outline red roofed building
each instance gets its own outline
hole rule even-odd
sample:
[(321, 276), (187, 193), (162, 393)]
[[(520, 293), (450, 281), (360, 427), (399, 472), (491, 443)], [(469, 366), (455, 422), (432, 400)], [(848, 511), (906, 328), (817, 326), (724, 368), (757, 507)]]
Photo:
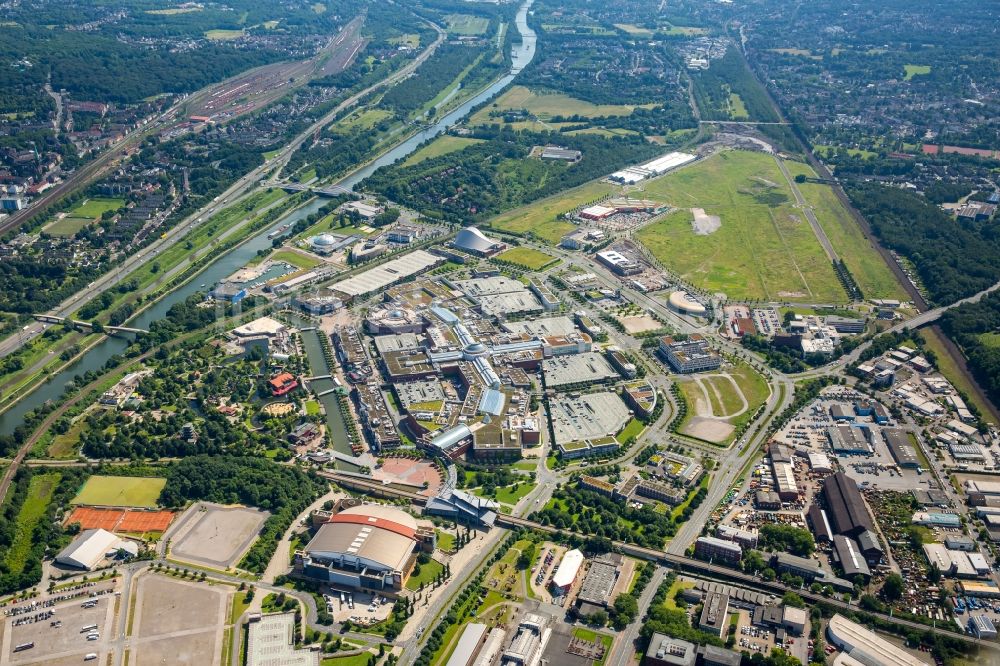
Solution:
[(297, 379), (291, 373), (283, 372), (268, 381), (273, 395), (278, 396), (285, 395), (299, 386)]

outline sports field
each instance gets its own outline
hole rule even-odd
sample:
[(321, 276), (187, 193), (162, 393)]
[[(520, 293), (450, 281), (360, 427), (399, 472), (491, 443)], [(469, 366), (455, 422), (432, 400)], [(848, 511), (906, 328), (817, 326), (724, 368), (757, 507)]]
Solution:
[(631, 105), (594, 104), (564, 94), (532, 90), (524, 86), (515, 85), (507, 91), (492, 104), (485, 107), (473, 115), (469, 121), (470, 125), (495, 123), (499, 121), (488, 114), (492, 111), (517, 110), (523, 109), (543, 120), (557, 115), (566, 116), (577, 115), (583, 117), (616, 116), (626, 116), (631, 114), (637, 106)]
[[(840, 258), (844, 260), (866, 298), (885, 298), (907, 300), (908, 296), (893, 275), (883, 259), (869, 242), (849, 212), (844, 208), (829, 185), (808, 182), (797, 185), (801, 194), (812, 207), (819, 222)], [(808, 165), (798, 162), (786, 161), (786, 166), (793, 177), (800, 174), (814, 179), (816, 174)]]
[(222, 29), (215, 29), (204, 32), (204, 36), (209, 40), (216, 41), (225, 41), (238, 39), (244, 36), (245, 34), (244, 30)]
[[(642, 229), (636, 236), (663, 264), (699, 288), (739, 300), (755, 299), (789, 301), (844, 302), (847, 298), (819, 242), (803, 214), (793, 206), (794, 199), (774, 159), (766, 154), (741, 151), (725, 151), (663, 177), (644, 182), (641, 186), (648, 198), (664, 201), (680, 210)], [(709, 234), (697, 235), (692, 228), (692, 207), (721, 218), (721, 227)]]
[(482, 142), (482, 139), (444, 135), (410, 155), (403, 164), (404, 167), (411, 166), (425, 160), (459, 151), (471, 145)]
[(553, 244), (558, 244), (563, 235), (575, 228), (574, 224), (557, 218), (557, 216), (618, 191), (617, 187), (604, 182), (591, 182), (505, 213), (491, 220), (488, 225), (497, 229), (523, 234), (531, 232), (538, 238)]
[(519, 247), (514, 247), (498, 255), (495, 259), (512, 263), (521, 266), (530, 270), (539, 270), (556, 260), (556, 258), (543, 252), (531, 248)]
[(98, 506), (118, 506), (155, 507), (159, 496), (167, 480), (163, 478), (136, 477), (91, 476), (71, 503)]
[(82, 202), (70, 211), (68, 215), (71, 217), (92, 218), (98, 218), (105, 212), (111, 210), (116, 210), (125, 205), (125, 200), (118, 198), (91, 198)]
[(468, 36), (477, 36), (485, 33), (488, 27), (489, 23), (488, 19), (465, 14), (449, 14), (444, 17), (447, 24), (448, 32), (459, 35)]

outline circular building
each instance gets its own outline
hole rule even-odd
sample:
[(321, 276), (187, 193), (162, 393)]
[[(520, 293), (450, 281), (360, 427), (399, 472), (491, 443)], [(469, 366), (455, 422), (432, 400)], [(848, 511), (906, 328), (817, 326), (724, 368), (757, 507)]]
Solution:
[(327, 255), (333, 252), (338, 240), (334, 235), (327, 233), (323, 233), (312, 237), (308, 240), (310, 248), (313, 252), (322, 255)]
[(668, 305), (671, 309), (681, 314), (696, 316), (705, 316), (707, 311), (705, 306), (685, 291), (676, 291), (669, 296)]
[(414, 551), (429, 538), (433, 543), (433, 532), (428, 535), (418, 527), (416, 520), (408, 513), (388, 506), (373, 504), (366, 504), (341, 510), (321, 526), (301, 555), (302, 573), (311, 578), (335, 585), (357, 589), (382, 590), (400, 589), (411, 564)]
[(365, 327), (368, 332), (374, 335), (383, 335), (407, 333), (421, 333), (425, 327), (425, 323), (422, 317), (412, 309), (401, 307), (399, 305), (390, 303), (381, 305), (370, 310), (365, 320)]

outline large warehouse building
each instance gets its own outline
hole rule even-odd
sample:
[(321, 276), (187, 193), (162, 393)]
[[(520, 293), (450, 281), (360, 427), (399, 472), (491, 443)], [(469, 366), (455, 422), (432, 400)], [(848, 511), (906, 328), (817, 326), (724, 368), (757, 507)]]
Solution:
[(433, 547), (434, 530), (419, 527), (416, 520), (405, 511), (373, 503), (345, 509), (323, 524), (304, 550), (296, 555), (296, 572), (313, 579), (352, 589), (397, 590), (401, 588), (415, 558), (415, 551), (424, 543)]
[(873, 530), (873, 524), (866, 505), (855, 481), (842, 472), (838, 472), (825, 480), (821, 491), (826, 507), (827, 516), (835, 533), (855, 537), (868, 530)]
[(836, 613), (829, 621), (827, 633), (831, 643), (850, 656), (854, 663), (859, 663), (865, 666), (927, 666), (925, 662), (877, 635), (863, 626)]

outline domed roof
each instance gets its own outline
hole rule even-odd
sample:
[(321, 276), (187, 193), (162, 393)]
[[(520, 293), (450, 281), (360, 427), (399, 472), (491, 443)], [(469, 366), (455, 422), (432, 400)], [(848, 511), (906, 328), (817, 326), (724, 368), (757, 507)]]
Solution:
[(320, 234), (312, 238), (311, 241), (313, 245), (321, 246), (325, 246), (334, 245), (336, 241), (335, 237), (330, 234), (324, 233), (325, 234)]
[(481, 342), (475, 342), (470, 344), (465, 347), (464, 351), (466, 355), (474, 356), (479, 355), (486, 353), (487, 349)]
[(706, 313), (706, 307), (686, 292), (682, 291), (676, 291), (671, 294), (669, 298), (669, 305), (675, 309), (684, 313), (696, 315), (702, 315)]

